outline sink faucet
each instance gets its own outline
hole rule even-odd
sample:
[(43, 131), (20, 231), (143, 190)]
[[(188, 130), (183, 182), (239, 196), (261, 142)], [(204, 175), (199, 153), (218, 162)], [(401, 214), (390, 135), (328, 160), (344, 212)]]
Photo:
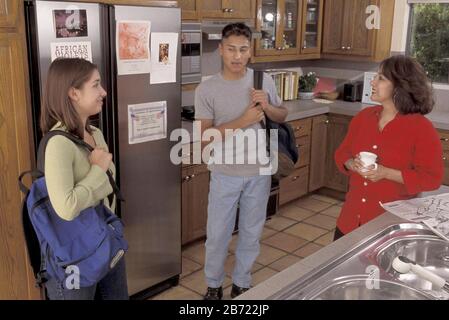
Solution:
[(402, 274), (406, 274), (407, 273), (412, 272), (435, 285), (438, 290), (443, 290), (449, 294), (449, 283), (445, 279), (434, 273), (426, 269), (419, 265), (415, 262), (407, 258), (402, 256), (398, 256), (398, 257), (394, 259), (392, 266), (396, 271)]

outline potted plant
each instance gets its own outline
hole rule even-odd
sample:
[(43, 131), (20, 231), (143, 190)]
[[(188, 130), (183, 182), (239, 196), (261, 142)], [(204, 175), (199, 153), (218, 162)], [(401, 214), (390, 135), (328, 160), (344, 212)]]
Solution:
[(299, 77), (299, 98), (304, 100), (308, 100), (313, 99), (314, 95), (313, 91), (316, 85), (318, 80), (316, 75), (314, 72), (310, 72), (306, 74)]

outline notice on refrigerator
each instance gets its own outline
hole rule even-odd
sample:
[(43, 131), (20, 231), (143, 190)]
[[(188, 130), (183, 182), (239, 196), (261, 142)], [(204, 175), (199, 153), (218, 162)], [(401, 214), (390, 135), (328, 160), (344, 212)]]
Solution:
[(151, 38), (151, 67), (150, 84), (172, 83), (176, 82), (177, 51), (178, 49), (178, 33), (152, 33)]
[(118, 75), (125, 75), (150, 73), (151, 68), (150, 59), (150, 48), (149, 44), (151, 29), (151, 21), (134, 21), (117, 21), (116, 27), (117, 59)]
[(90, 41), (85, 41), (83, 42), (64, 42), (52, 43), (50, 44), (51, 48), (51, 62), (58, 58), (81, 58), (93, 62), (92, 57), (92, 47)]
[(136, 144), (159, 140), (167, 138), (167, 101), (161, 101), (157, 102), (129, 105), (128, 108), (129, 140), (129, 144)]

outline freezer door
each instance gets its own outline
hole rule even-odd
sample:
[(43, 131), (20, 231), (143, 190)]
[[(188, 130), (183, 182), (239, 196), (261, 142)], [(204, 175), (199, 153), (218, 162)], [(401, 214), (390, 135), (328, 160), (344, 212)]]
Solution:
[[(55, 57), (78, 57), (85, 58), (90, 57), (93, 63), (97, 65), (102, 76), (104, 73), (104, 61), (102, 53), (102, 36), (105, 32), (100, 21), (100, 5), (93, 3), (65, 2), (48, 1), (35, 1), (35, 15), (36, 27), (35, 25), (36, 45), (35, 52), (38, 65), (37, 67), (39, 74), (39, 91), (42, 98), (49, 67), (52, 61), (52, 50)], [(103, 79), (103, 86), (106, 87), (105, 79)]]
[[(172, 163), (170, 159), (170, 150), (177, 143), (169, 141), (171, 132), (181, 127), (180, 107), (181, 103), (180, 71), (181, 51), (180, 40), (178, 35), (176, 83), (150, 85), (150, 74), (116, 75), (116, 105), (118, 142), (120, 187), (126, 201), (121, 206), (121, 215), (125, 225), (125, 232), (130, 248), (126, 256), (129, 291), (130, 295), (140, 292), (180, 274), (181, 268), (181, 167)], [(167, 101), (167, 139), (129, 145), (128, 105), (132, 105), (160, 101)], [(111, 34), (114, 39), (117, 21), (130, 20), (151, 21), (151, 32), (164, 32), (180, 34), (181, 17), (179, 8), (115, 6), (111, 15), (112, 19)], [(116, 44), (112, 42), (112, 51), (116, 53)], [(116, 69), (115, 61), (111, 61), (115, 71)], [(113, 60), (117, 59), (114, 53)]]

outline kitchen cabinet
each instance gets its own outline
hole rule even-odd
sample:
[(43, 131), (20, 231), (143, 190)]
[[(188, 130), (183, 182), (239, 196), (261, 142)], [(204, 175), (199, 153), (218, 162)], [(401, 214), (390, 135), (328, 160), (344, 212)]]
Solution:
[(203, 237), (206, 236), (207, 218), (207, 212), (209, 188), (209, 183), (210, 175), (206, 165), (196, 165), (194, 166), (184, 167), (182, 170), (182, 243), (183, 245)]
[[(394, 11), (394, 5), (395, 1), (387, 0), (326, 0), (324, 4), (324, 16), (322, 40), (322, 56), (327, 58), (353, 60), (375, 61), (379, 62), (390, 56)], [(375, 20), (370, 18), (376, 12), (368, 10), (370, 5), (378, 8), (380, 16), (380, 29), (373, 28), (369, 29), (367, 25)]]
[(257, 0), (257, 12), (256, 27), (262, 34), (262, 38), (256, 40), (253, 62), (279, 61), (319, 58), (321, 47), (321, 37), (323, 9), (323, 0)]
[(309, 185), (308, 191), (311, 192), (315, 191), (325, 186), (326, 170), (326, 162), (328, 127), (329, 121), (327, 115), (323, 115), (312, 118), (311, 147)]
[(199, 14), (200, 12), (199, 8), (199, 4), (200, 0), (178, 0), (178, 4), (181, 9), (181, 14), (182, 20), (196, 20), (200, 18)]
[(241, 19), (254, 19), (255, 13), (255, 0), (243, 0), (245, 1), (237, 0), (201, 0), (200, 9), (202, 18), (218, 18)]
[(311, 138), (312, 118), (305, 119), (297, 120), (289, 122), (294, 131), (299, 151), (299, 159), (292, 174), (288, 177), (281, 180), (279, 184), (280, 188), (279, 193), (279, 204), (282, 205), (308, 194), (309, 169), (310, 159)]
[(335, 163), (334, 156), (336, 151), (343, 141), (347, 134), (350, 122), (352, 118), (347, 116), (334, 114), (330, 114), (328, 119), (327, 144), (326, 157), (325, 180), (324, 186), (330, 189), (337, 191), (346, 193), (349, 189), (349, 178), (340, 172)]
[(443, 148), (443, 157), (444, 165), (445, 169), (444, 180), (443, 184), (449, 186), (449, 131), (441, 130), (439, 130), (439, 132)]

